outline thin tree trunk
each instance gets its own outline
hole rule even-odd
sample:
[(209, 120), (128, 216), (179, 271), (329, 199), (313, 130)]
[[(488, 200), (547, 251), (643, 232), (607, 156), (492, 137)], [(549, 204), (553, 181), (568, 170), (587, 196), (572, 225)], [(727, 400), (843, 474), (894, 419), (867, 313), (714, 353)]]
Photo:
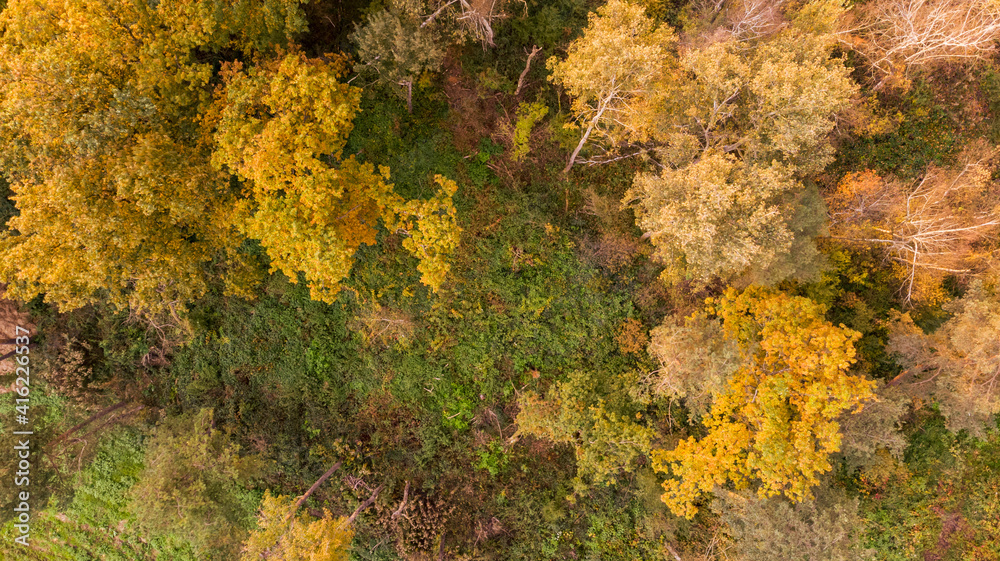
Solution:
[(341, 466), (342, 462), (338, 461), (309, 488), (305, 494), (301, 496), (289, 513), (287, 518), (291, 518), (313, 492), (323, 483)]
[(589, 136), (607, 107), (607, 102), (602, 102), (601, 106), (596, 115), (594, 116), (579, 143), (573, 152), (566, 166), (563, 171), (564, 174), (568, 173), (572, 167), (579, 153), (589, 137)]
[(525, 68), (520, 75), (514, 95), (515, 97), (519, 94), (523, 87), (525, 79), (529, 71), (532, 60), (541, 49), (537, 45), (533, 45), (532, 50), (527, 59)]
[(407, 109), (409, 114), (413, 114), (412, 95), (412, 80), (408, 80), (404, 83), (407, 89)]
[(70, 435), (82, 428), (88, 425), (94, 421), (103, 417), (126, 406), (129, 401), (122, 401), (122, 402), (108, 407), (96, 413), (89, 418), (66, 431), (47, 445), (51, 449), (55, 448), (58, 444), (64, 440)]

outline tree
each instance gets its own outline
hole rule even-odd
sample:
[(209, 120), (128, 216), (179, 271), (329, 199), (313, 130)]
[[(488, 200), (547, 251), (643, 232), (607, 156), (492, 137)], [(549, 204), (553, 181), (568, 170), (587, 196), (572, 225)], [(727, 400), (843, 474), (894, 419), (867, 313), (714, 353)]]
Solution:
[[(217, 6), (207, 0), (128, 5), (18, 0), (2, 13), (7, 30), (0, 42), (0, 164), (10, 178), (18, 211), (0, 238), (0, 278), (9, 284), (9, 295), (26, 300), (41, 294), (65, 311), (101, 300), (147, 315), (178, 314), (220, 280), (229, 295), (250, 296), (261, 275), (261, 262), (241, 248), (248, 237), (260, 240), (274, 267), (294, 280), (304, 272), (316, 298), (331, 300), (348, 272), (357, 246), (374, 241), (378, 221), (409, 237), (403, 244), (421, 259), (422, 278), (437, 289), (447, 269), (446, 256), (458, 243), (451, 196), (458, 186), (441, 177), (439, 191), (431, 201), (406, 201), (393, 193), (387, 170), (340, 156), (359, 104), (359, 90), (337, 81), (343, 70), (341, 58), (309, 59), (295, 51), (278, 51), (274, 44), (288, 41), (304, 26), (295, 1), (255, 0)], [(255, 59), (259, 64), (245, 71), (241, 61)]]
[(638, 173), (627, 197), (640, 201), (635, 209), (637, 223), (654, 245), (656, 258), (667, 265), (664, 277), (674, 281), (689, 278), (707, 280), (717, 276), (725, 278), (749, 270), (764, 271), (791, 247), (794, 238), (785, 218), (793, 214), (791, 194), (801, 187), (788, 167), (777, 163), (769, 166), (745, 165), (731, 154), (707, 153), (689, 165), (679, 168), (666, 168), (659, 174)]
[(1000, 225), (1000, 203), (991, 187), (992, 159), (995, 153), (980, 148), (965, 152), (964, 164), (952, 169), (930, 166), (919, 180), (909, 185), (893, 178), (884, 180), (871, 171), (848, 174), (828, 198), (831, 217), (831, 234), (834, 239), (877, 248), (898, 265), (902, 277), (901, 296), (907, 304), (931, 291), (948, 275), (972, 273), (983, 260), (983, 254), (976, 251), (977, 244)]
[[(663, 167), (659, 173), (640, 173), (622, 202), (635, 208), (637, 223), (655, 245), (657, 257), (667, 264), (666, 277), (675, 280), (690, 278), (703, 282), (715, 277), (726, 279), (749, 275), (761, 282), (774, 282), (788, 276), (804, 276), (816, 269), (817, 252), (811, 248), (811, 238), (820, 233), (821, 224), (810, 217), (820, 216), (822, 203), (801, 180), (824, 169), (833, 154), (826, 137), (833, 128), (835, 114), (847, 106), (856, 89), (842, 61), (829, 57), (835, 41), (830, 30), (841, 9), (837, 3), (823, 0), (808, 3), (797, 14), (788, 28), (754, 41), (721, 41), (682, 54), (676, 72), (665, 73), (653, 89), (647, 108), (633, 128), (641, 131), (658, 146), (655, 152)], [(794, 257), (802, 267), (783, 259), (793, 245), (804, 253)], [(800, 212), (806, 202), (810, 208)]]
[(876, 390), (877, 400), (868, 403), (860, 412), (844, 412), (838, 420), (842, 436), (842, 444), (839, 454), (848, 469), (862, 468), (867, 469), (884, 461), (885, 457), (901, 459), (908, 442), (901, 429), (903, 417), (908, 411), (912, 399), (897, 387), (887, 386), (880, 380)]
[(882, 0), (862, 5), (858, 10), (858, 21), (852, 46), (865, 58), (876, 81), (876, 90), (891, 85), (907, 86), (913, 69), (927, 69), (936, 64), (954, 61), (961, 62), (985, 59), (996, 50), (996, 42), (1000, 34), (1000, 6), (991, 0)]
[(595, 376), (577, 371), (554, 387), (543, 397), (534, 392), (526, 392), (517, 400), (520, 410), (517, 416), (518, 431), (515, 438), (525, 435), (531, 435), (574, 447), (577, 460), (577, 489), (583, 489), (585, 479), (599, 482), (612, 482), (620, 471), (632, 471), (635, 460), (648, 454), (655, 432), (635, 422), (638, 417), (624, 414), (621, 408), (608, 403), (605, 398), (615, 400), (612, 396), (598, 390)]
[(394, 193), (384, 166), (376, 175), (373, 165), (360, 163), (354, 157), (340, 158), (360, 102), (360, 91), (336, 80), (342, 71), (341, 61), (327, 62), (291, 53), (257, 65), (244, 73), (239, 63), (224, 68), (215, 136), (218, 148), (212, 157), (215, 163), (233, 171), (251, 187), (253, 195), (237, 205), (237, 227), (248, 237), (260, 240), (271, 258), (272, 269), (283, 271), (294, 282), (299, 271), (304, 273), (314, 299), (332, 302), (351, 268), (354, 253), (361, 244), (374, 244), (380, 218), (393, 231), (404, 231), (408, 236), (403, 245), (420, 258), (424, 282), (437, 290), (448, 268), (443, 258), (457, 247), (458, 230), (451, 198), (458, 186), (439, 176), (439, 196), (429, 201), (406, 201)]
[(745, 492), (736, 493), (729, 491), (720, 492), (711, 507), (718, 513), (734, 543), (740, 559), (744, 561), (772, 561), (778, 559), (818, 561), (854, 561), (872, 558), (873, 551), (862, 549), (857, 542), (861, 527), (857, 499), (850, 499), (839, 489), (823, 487), (815, 500), (804, 501), (794, 504), (782, 497), (760, 498)]
[(727, 336), (738, 344), (744, 359), (721, 393), (714, 396), (710, 413), (702, 420), (708, 432), (701, 440), (693, 437), (681, 441), (674, 450), (653, 450), (653, 468), (675, 476), (665, 482), (663, 500), (675, 514), (691, 517), (697, 512), (695, 503), (701, 495), (729, 481), (740, 490), (756, 482), (758, 496), (765, 497), (782, 494), (795, 501), (807, 499), (818, 475), (831, 469), (829, 456), (841, 447), (837, 416), (873, 398), (873, 382), (846, 372), (854, 360), (854, 343), (861, 335), (844, 327), (836, 327), (823, 319), (824, 307), (807, 299), (751, 287), (739, 295), (731, 287), (719, 300), (709, 300), (708, 311), (718, 318)]
[(143, 530), (157, 534), (173, 533), (186, 538), (197, 551), (230, 551), (238, 546), (242, 536), (246, 513), (240, 495), (242, 488), (259, 470), (258, 460), (253, 457), (240, 457), (238, 446), (230, 443), (226, 434), (214, 428), (213, 413), (209, 408), (193, 414), (167, 418), (155, 428), (146, 450), (145, 468), (131, 491), (130, 508)]
[(274, 496), (266, 490), (257, 519), (258, 528), (252, 532), (244, 544), (241, 561), (257, 561), (261, 559), (272, 559), (276, 561), (348, 561), (349, 549), (354, 533), (347, 517), (334, 518), (328, 510), (324, 510), (321, 518), (312, 521), (306, 513), (294, 516), (295, 505), (290, 497)]
[(741, 365), (742, 359), (737, 341), (726, 337), (722, 326), (718, 321), (702, 311), (685, 318), (678, 316), (668, 317), (663, 324), (651, 330), (648, 352), (657, 362), (659, 367), (641, 382), (642, 390), (654, 396), (683, 399), (685, 405), (698, 419), (708, 412), (713, 398), (724, 391), (728, 381)]
[(641, 101), (658, 76), (672, 61), (670, 49), (677, 39), (668, 25), (658, 26), (645, 15), (641, 7), (623, 0), (611, 0), (591, 15), (583, 36), (571, 43), (565, 60), (561, 61), (554, 57), (550, 58), (547, 64), (552, 73), (549, 79), (565, 88), (573, 98), (572, 110), (576, 118), (585, 128), (583, 135), (570, 157), (563, 173), (569, 171), (590, 135), (594, 133), (613, 143), (640, 133), (634, 124), (641, 119)]
[(753, 41), (721, 41), (682, 53), (677, 71), (663, 74), (662, 79), (652, 90), (651, 111), (641, 116), (648, 134), (662, 146), (661, 157), (669, 166), (680, 167), (707, 153), (733, 154), (743, 161), (767, 164), (775, 160), (790, 166), (800, 175), (814, 174), (822, 170), (831, 159), (832, 151), (826, 137), (834, 127), (836, 114), (848, 106), (857, 89), (841, 59), (830, 57), (837, 40), (832, 32), (842, 8), (837, 0), (813, 0), (796, 12), (790, 25), (778, 33)]
[(268, 49), (274, 43), (287, 41), (305, 26), (296, 3), (279, 0), (251, 0), (208, 9), (210, 2), (110, 3), (13, 0), (2, 13), (4, 32), (0, 47), (0, 165), (9, 179), (20, 215), (11, 219), (0, 241), (0, 276), (8, 285), (8, 295), (25, 301), (41, 293), (66, 311), (106, 297), (119, 308), (174, 310), (182, 303), (205, 293), (209, 280), (221, 272), (228, 290), (244, 294), (256, 278), (251, 264), (238, 250), (242, 238), (234, 236), (232, 213), (237, 197), (226, 176), (210, 166), (211, 143), (200, 133), (199, 116), (212, 101), (209, 88), (214, 64), (228, 52), (245, 56)]
[(438, 70), (445, 55), (434, 29), (421, 19), (421, 15), (424, 4), (422, 0), (393, 0), (388, 8), (370, 16), (365, 25), (358, 28), (352, 35), (352, 41), (357, 45), (359, 58), (369, 68), (376, 72), (380, 83), (401, 86), (408, 110), (412, 114), (412, 95), (413, 85), (424, 72)]
[(915, 324), (908, 314), (897, 315), (890, 324), (889, 352), (894, 354), (906, 370), (890, 383), (909, 395), (937, 402), (949, 428), (956, 431), (965, 429), (976, 435), (983, 435), (987, 421), (1000, 411), (1000, 299), (995, 288), (977, 279), (973, 282), (966, 294), (944, 308), (954, 315), (933, 333), (928, 334)]

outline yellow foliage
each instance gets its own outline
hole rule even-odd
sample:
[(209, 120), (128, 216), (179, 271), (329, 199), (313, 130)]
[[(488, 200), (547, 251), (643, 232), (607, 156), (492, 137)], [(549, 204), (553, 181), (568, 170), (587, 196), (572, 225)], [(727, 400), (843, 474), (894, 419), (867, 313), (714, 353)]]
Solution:
[(704, 421), (709, 433), (703, 438), (682, 440), (674, 450), (653, 450), (653, 468), (675, 475), (665, 482), (663, 499), (675, 514), (691, 517), (696, 513), (695, 500), (729, 481), (741, 490), (756, 482), (758, 495), (765, 497), (781, 493), (796, 501), (808, 498), (818, 474), (831, 470), (829, 455), (839, 450), (840, 436), (837, 418), (843, 411), (859, 407), (867, 400), (874, 399), (874, 382), (846, 374), (855, 357), (854, 343), (861, 335), (843, 326), (837, 327), (823, 319), (824, 307), (809, 300), (752, 287), (741, 294), (730, 288), (721, 299), (709, 302), (709, 311), (721, 319), (727, 336), (739, 343), (745, 361), (730, 379), (725, 390), (715, 397), (710, 413)]
[(649, 337), (640, 321), (631, 318), (624, 321), (619, 328), (618, 332), (615, 336), (615, 340), (618, 345), (621, 352), (631, 354), (638, 354), (645, 348), (649, 341)]
[(350, 545), (354, 534), (353, 530), (347, 523), (347, 517), (334, 518), (326, 509), (322, 518), (310, 521), (308, 515), (303, 514), (295, 518), (290, 516), (294, 500), (283, 496), (274, 497), (266, 490), (258, 517), (258, 528), (252, 532), (244, 544), (241, 561), (257, 561), (264, 558), (276, 561), (348, 561)]
[[(86, 0), (13, 0), (0, 15), (5, 32), (0, 42), (0, 165), (9, 179), (19, 213), (0, 236), (0, 279), (9, 284), (8, 296), (28, 300), (42, 293), (64, 311), (105, 299), (115, 307), (147, 313), (182, 313), (184, 304), (205, 294), (210, 282), (222, 280), (227, 293), (249, 297), (262, 272), (254, 258), (239, 249), (248, 236), (261, 241), (273, 265), (294, 281), (303, 272), (315, 298), (331, 301), (351, 267), (358, 246), (375, 242), (378, 222), (415, 222), (404, 245), (420, 257), (425, 282), (437, 288), (444, 278), (446, 254), (458, 244), (450, 195), (423, 202), (404, 201), (393, 192), (386, 169), (340, 156), (360, 100), (360, 90), (338, 81), (343, 71), (343, 58), (329, 55), (318, 60), (274, 49), (305, 28), (298, 0), (251, 0), (221, 4), (203, 0), (164, 0), (154, 3), (103, 3)], [(248, 71), (232, 59), (257, 61)]]
[(294, 51), (243, 72), (238, 62), (224, 69), (225, 87), (221, 90), (215, 137), (220, 149), (213, 155), (216, 165), (229, 167), (248, 183), (254, 196), (237, 207), (244, 218), (236, 224), (248, 237), (260, 239), (272, 260), (272, 269), (284, 272), (294, 282), (299, 271), (304, 273), (314, 299), (331, 302), (341, 288), (340, 281), (349, 274), (354, 254), (361, 244), (374, 244), (379, 218), (392, 230), (408, 235), (402, 246), (418, 257), (422, 281), (436, 291), (449, 268), (445, 258), (457, 247), (459, 231), (451, 198), (457, 190), (457, 184), (439, 175), (434, 180), (442, 187), (433, 199), (406, 201), (394, 193), (387, 168), (358, 162), (354, 157), (340, 158), (360, 102), (360, 90), (337, 81), (343, 70), (342, 60), (309, 59)]
[(0, 276), (8, 285), (8, 296), (28, 300), (42, 293), (64, 311), (107, 298), (115, 306), (149, 313), (178, 311), (185, 302), (205, 294), (211, 276), (221, 275), (228, 292), (245, 295), (258, 278), (254, 267), (238, 249), (243, 240), (233, 229), (236, 195), (229, 186), (229, 177), (210, 166), (211, 143), (198, 132), (197, 120), (212, 101), (208, 84), (214, 69), (210, 59), (225, 51), (247, 54), (288, 38), (305, 27), (296, 0), (255, 0), (217, 5), (204, 1), (119, 2), (11, 0), (2, 13), (3, 36), (0, 45), (0, 165), (9, 179), (20, 215), (11, 220), (0, 241)]

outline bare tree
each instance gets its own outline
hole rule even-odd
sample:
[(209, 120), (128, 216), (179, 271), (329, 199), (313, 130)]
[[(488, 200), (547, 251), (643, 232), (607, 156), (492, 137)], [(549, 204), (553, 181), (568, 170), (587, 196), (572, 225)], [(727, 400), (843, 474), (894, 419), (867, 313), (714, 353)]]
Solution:
[(773, 34), (782, 28), (785, 24), (782, 13), (784, 0), (736, 0), (727, 5), (727, 13), (726, 17), (729, 30), (733, 36), (739, 40), (755, 40)]
[(454, 20), (466, 31), (481, 41), (484, 46), (494, 46), (492, 22), (496, 19), (504, 15), (500, 9), (505, 0), (447, 0), (425, 19), (420, 27), (422, 28), (434, 22), (451, 6), (458, 4), (459, 12), (454, 16)]
[(921, 274), (935, 277), (972, 272), (970, 261), (973, 245), (1000, 224), (1000, 208), (997, 204), (995, 191), (989, 183), (991, 168), (988, 161), (997, 153), (992, 151), (956, 169), (929, 168), (923, 176), (908, 188), (896, 181), (864, 179), (860, 173), (843, 181), (837, 193), (829, 199), (834, 238), (883, 247), (888, 258), (900, 264), (904, 272), (901, 296), (907, 304), (913, 299)]
[(1000, 5), (992, 0), (878, 0), (864, 5), (859, 14), (858, 26), (852, 33), (856, 38), (852, 46), (866, 58), (880, 89), (891, 83), (904, 82), (911, 69), (942, 62), (981, 59), (995, 51), (1000, 33)]

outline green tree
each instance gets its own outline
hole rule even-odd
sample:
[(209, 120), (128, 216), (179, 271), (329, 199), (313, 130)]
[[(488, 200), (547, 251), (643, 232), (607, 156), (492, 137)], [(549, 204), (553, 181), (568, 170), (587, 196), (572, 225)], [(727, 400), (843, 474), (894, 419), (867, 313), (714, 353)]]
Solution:
[(392, 0), (388, 8), (369, 16), (368, 21), (353, 33), (352, 40), (357, 44), (359, 59), (376, 74), (380, 83), (399, 87), (407, 103), (407, 110), (412, 114), (412, 92), (414, 84), (425, 71), (438, 71), (445, 55), (432, 22), (423, 20), (421, 16), (424, 5), (423, 0)]
[(873, 382), (846, 372), (854, 360), (854, 343), (861, 335), (844, 327), (835, 327), (824, 319), (825, 308), (808, 299), (752, 287), (740, 294), (730, 288), (721, 299), (709, 301), (708, 311), (718, 317), (727, 336), (737, 342), (743, 355), (742, 365), (728, 380), (725, 389), (714, 397), (710, 413), (702, 420), (708, 433), (701, 439), (692, 437), (681, 441), (674, 450), (653, 450), (653, 468), (674, 475), (664, 483), (663, 501), (678, 515), (693, 516), (697, 510), (694, 502), (703, 494), (730, 481), (739, 490), (755, 482), (761, 498), (781, 493), (793, 500), (807, 499), (818, 475), (831, 469), (830, 455), (839, 450), (841, 440), (837, 418), (844, 411), (859, 407), (874, 397)]
[(573, 446), (577, 461), (577, 488), (583, 490), (585, 478), (597, 482), (612, 482), (620, 471), (632, 471), (635, 460), (648, 454), (656, 432), (636, 422), (637, 417), (606, 401), (607, 393), (607, 387), (601, 392), (595, 376), (576, 371), (554, 387), (543, 397), (534, 392), (524, 392), (518, 402), (520, 410), (517, 417), (518, 435), (530, 435)]
[(199, 551), (234, 552), (243, 537), (249, 514), (246, 502), (242, 496), (242, 489), (259, 470), (259, 461), (253, 457), (239, 455), (239, 447), (230, 443), (227, 434), (214, 428), (212, 409), (205, 409), (193, 414), (167, 418), (156, 427), (147, 446), (144, 462), (145, 467), (131, 491), (129, 508), (143, 529), (157, 535), (174, 534), (186, 539)]

